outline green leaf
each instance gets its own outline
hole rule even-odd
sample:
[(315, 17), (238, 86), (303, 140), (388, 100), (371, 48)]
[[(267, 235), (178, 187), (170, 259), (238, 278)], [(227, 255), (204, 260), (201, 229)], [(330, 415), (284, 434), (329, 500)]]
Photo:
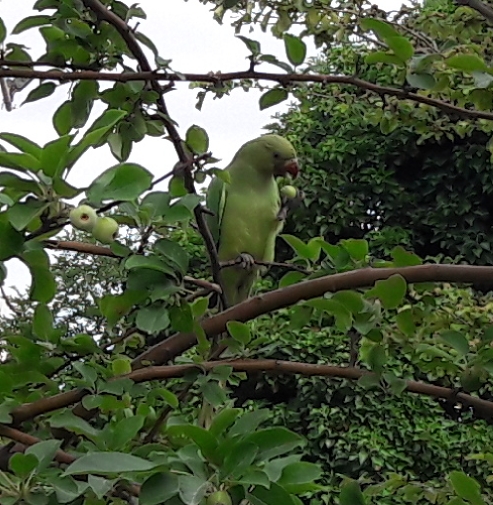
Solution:
[(426, 73), (407, 73), (406, 79), (409, 85), (416, 88), (421, 89), (432, 89), (436, 85), (436, 81), (433, 75)]
[(179, 480), (177, 476), (168, 472), (165, 473), (156, 473), (145, 480), (141, 487), (139, 498), (139, 505), (158, 505), (166, 502), (179, 493)]
[(131, 255), (125, 262), (125, 269), (131, 270), (137, 268), (142, 268), (154, 270), (159, 271), (166, 274), (173, 274), (174, 270), (171, 268), (163, 261), (157, 257), (153, 256), (149, 256)]
[(27, 153), (9, 153), (0, 151), (0, 166), (13, 169), (25, 171), (31, 171), (35, 172), (39, 170), (40, 166), (40, 160)]
[(59, 440), (48, 440), (39, 442), (27, 448), (25, 452), (26, 455), (32, 454), (36, 457), (38, 461), (37, 468), (38, 472), (45, 469), (53, 460), (55, 456), (56, 452), (60, 447), (62, 442)]
[(21, 477), (26, 477), (35, 470), (38, 464), (38, 458), (33, 454), (28, 454), (16, 453), (9, 459), (9, 466), (12, 471), (17, 475)]
[(376, 281), (375, 286), (367, 292), (365, 296), (366, 298), (373, 297), (379, 298), (384, 308), (389, 309), (397, 308), (403, 301), (407, 291), (407, 284), (405, 279), (399, 274), (395, 274), (388, 278), (388, 279)]
[(261, 48), (260, 44), (259, 42), (240, 35), (238, 35), (237, 38), (243, 41), (252, 54), (252, 55), (256, 56), (260, 54)]
[(450, 481), (457, 495), (475, 505), (484, 505), (485, 503), (481, 496), (479, 483), (473, 478), (468, 476), (462, 472), (458, 471), (452, 471), (449, 475)]
[(48, 82), (42, 84), (30, 92), (27, 97), (22, 104), (23, 105), (27, 103), (39, 100), (47, 97), (54, 93), (56, 87), (57, 87), (55, 83)]
[(145, 417), (141, 415), (134, 415), (130, 417), (121, 419), (114, 427), (112, 431), (111, 448), (118, 450), (123, 450), (138, 434), (144, 425)]
[(46, 304), (39, 304), (36, 308), (34, 313), (33, 322), (33, 331), (36, 336), (42, 340), (50, 341), (48, 340), (53, 332), (53, 318), (51, 312)]
[(63, 172), (68, 154), (70, 150), (70, 144), (74, 137), (73, 135), (66, 135), (46, 144), (43, 148), (40, 161), (41, 163), (41, 168), (43, 172), (50, 177), (57, 177)]
[(218, 444), (216, 438), (208, 431), (202, 428), (188, 424), (189, 425), (177, 425), (169, 426), (167, 431), (170, 435), (182, 437), (186, 438), (192, 441), (197, 445), (204, 456), (208, 459), (214, 461), (217, 447)]
[(387, 361), (387, 354), (385, 348), (379, 344), (375, 344), (370, 348), (366, 357), (366, 360), (371, 370), (376, 373), (380, 373), (382, 372)]
[(320, 253), (320, 247), (313, 247), (310, 245), (305, 243), (297, 237), (292, 235), (284, 234), (280, 237), (288, 243), (288, 244), (300, 258), (307, 259), (315, 262), (318, 258)]
[(131, 372), (132, 370), (131, 359), (127, 357), (119, 357), (111, 361), (111, 367), (112, 371), (115, 376), (119, 375), (123, 375)]
[(152, 462), (129, 454), (118, 452), (92, 452), (82, 456), (72, 463), (68, 467), (65, 471), (65, 475), (84, 474), (94, 474), (113, 475), (128, 472), (145, 472), (151, 470), (160, 464), (157, 462)]
[(369, 53), (365, 57), (365, 63), (369, 64), (382, 63), (386, 63), (402, 67), (404, 66), (404, 62), (394, 54), (390, 54), (382, 51), (377, 51)]
[(366, 505), (366, 500), (357, 481), (351, 480), (346, 483), (341, 487), (341, 491), (339, 497), (339, 501), (340, 505)]
[(400, 36), (398, 32), (388, 23), (374, 18), (364, 18), (360, 20), (361, 27), (365, 30), (372, 30), (381, 40), (385, 41), (389, 38), (396, 37)]
[(26, 202), (16, 203), (8, 209), (7, 214), (12, 225), (16, 230), (21, 231), (25, 229), (34, 219), (38, 218), (49, 205), (49, 203), (30, 198)]
[(283, 88), (276, 87), (271, 89), (262, 95), (259, 100), (260, 110), (263, 110), (270, 107), (278, 104), (288, 99), (288, 92)]
[(0, 44), (4, 44), (3, 43), (6, 37), (7, 31), (4, 22), (2, 18), (0, 18)]
[(22, 258), (28, 266), (32, 277), (32, 281), (30, 291), (30, 298), (35, 301), (46, 303), (50, 302), (56, 294), (57, 286), (53, 275), (51, 271), (48, 256), (44, 250), (38, 249), (24, 252)]
[(21, 252), (24, 242), (23, 235), (10, 224), (9, 218), (6, 212), (0, 213), (0, 261), (7, 260)]
[(245, 437), (245, 441), (254, 443), (258, 446), (260, 451), (259, 455), (264, 460), (272, 458), (293, 450), (294, 448), (299, 447), (305, 444), (304, 438), (285, 428), (278, 427), (264, 429)]
[(369, 253), (369, 246), (367, 241), (363, 239), (348, 239), (346, 240), (341, 240), (341, 243), (348, 252), (353, 259), (357, 261), (363, 261)]
[(63, 428), (67, 430), (72, 431), (77, 434), (82, 434), (93, 440), (97, 438), (99, 434), (99, 431), (91, 426), (87, 421), (73, 414), (71, 410), (66, 410), (66, 411), (54, 414), (49, 421), (51, 427), (56, 428)]
[(189, 148), (196, 154), (201, 154), (206, 153), (209, 147), (209, 138), (207, 132), (202, 128), (196, 125), (192, 125), (186, 132), (186, 143)]
[(222, 411), (215, 415), (209, 428), (209, 432), (214, 436), (217, 437), (223, 433), (228, 427), (232, 425), (240, 414), (242, 409), (234, 408), (227, 408), (222, 410)]
[(247, 497), (253, 505), (294, 505), (292, 497), (284, 488), (275, 483), (271, 483), (269, 490), (262, 486), (256, 486), (251, 492), (247, 493)]
[(251, 333), (249, 327), (244, 323), (236, 321), (229, 321), (226, 325), (228, 331), (232, 338), (241, 343), (245, 345), (249, 343), (251, 339)]
[(268, 409), (260, 409), (258, 410), (244, 413), (235, 423), (229, 432), (229, 436), (232, 437), (240, 435), (244, 435), (255, 432), (259, 425), (270, 417), (270, 413)]
[(154, 246), (154, 250), (164, 257), (165, 261), (175, 270), (179, 271), (183, 276), (188, 271), (189, 263), (189, 256), (186, 250), (176, 242), (165, 238), (157, 240)]
[(46, 25), (52, 23), (52, 17), (45, 15), (36, 15), (34, 16), (30, 16), (23, 19), (19, 22), (17, 24), (12, 30), (12, 34), (17, 34), (21, 33), (26, 30), (31, 28)]
[(402, 246), (396, 246), (391, 252), (391, 257), (393, 258), (394, 266), (397, 267), (403, 267), (421, 265), (423, 261), (415, 253), (406, 251)]
[(413, 318), (411, 309), (407, 309), (398, 313), (396, 317), (396, 321), (399, 329), (407, 336), (412, 336), (416, 330), (416, 326)]
[(102, 173), (99, 177), (95, 179), (86, 192), (88, 199), (95, 204), (99, 204), (104, 200), (119, 200), (128, 201), (133, 200), (138, 197), (141, 193), (147, 190), (151, 187), (153, 177), (151, 173), (140, 165), (132, 163), (124, 163), (119, 165), (114, 166)]
[(315, 464), (307, 462), (294, 462), (285, 467), (282, 472), (279, 482), (280, 485), (284, 486), (297, 484), (310, 483), (320, 478), (322, 473), (320, 467)]
[(286, 53), (290, 62), (295, 66), (300, 65), (304, 62), (306, 55), (307, 50), (306, 45), (301, 38), (285, 33), (283, 38), (284, 38), (285, 47)]
[(413, 46), (409, 40), (405, 37), (401, 36), (394, 36), (385, 38), (385, 41), (394, 54), (403, 61), (406, 62), (412, 58), (414, 54), (414, 50)]
[(246, 469), (252, 465), (259, 451), (259, 449), (257, 445), (251, 442), (243, 441), (239, 441), (239, 442), (231, 446), (231, 450), (227, 453), (221, 466), (221, 475), (225, 478), (239, 478)]
[(446, 59), (445, 62), (448, 67), (460, 70), (466, 73), (479, 72), (485, 72), (488, 70), (488, 66), (486, 64), (483, 59), (476, 55), (472, 54), (467, 55), (465, 54), (458, 55), (452, 56)]
[(179, 481), (179, 494), (183, 503), (189, 505), (199, 505), (202, 501), (210, 485), (209, 481), (206, 479), (191, 475), (181, 475), (178, 477)]
[(469, 352), (470, 348), (469, 347), (469, 343), (466, 337), (461, 333), (457, 331), (451, 330), (446, 330), (440, 334), (440, 337), (458, 352), (460, 356), (465, 356)]
[(72, 101), (67, 100), (56, 110), (53, 116), (53, 125), (58, 135), (62, 136), (68, 134), (71, 130), (73, 126), (72, 113)]
[(156, 304), (151, 306), (140, 309), (137, 313), (136, 322), (137, 327), (141, 330), (151, 334), (154, 334), (164, 330), (169, 326), (170, 322), (169, 313), (161, 304)]
[(474, 86), (477, 88), (484, 89), (489, 87), (493, 82), (493, 76), (487, 72), (473, 71), (471, 74), (474, 80)]
[(37, 159), (41, 158), (42, 149), (39, 145), (27, 138), (17, 134), (4, 132), (0, 134), (0, 139), (5, 141), (9, 143), (21, 151), (32, 156)]
[(127, 115), (126, 111), (110, 109), (102, 114), (94, 123), (77, 144), (73, 146), (67, 157), (67, 167), (69, 168), (73, 166), (76, 162), (89, 148), (97, 145), (110, 130)]

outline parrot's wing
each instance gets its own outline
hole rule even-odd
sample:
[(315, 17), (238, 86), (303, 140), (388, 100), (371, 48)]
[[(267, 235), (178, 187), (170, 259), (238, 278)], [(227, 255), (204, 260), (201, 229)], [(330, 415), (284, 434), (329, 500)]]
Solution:
[(214, 176), (207, 190), (206, 201), (207, 208), (215, 214), (212, 216), (208, 214), (206, 216), (208, 225), (217, 248), (219, 247), (221, 225), (226, 199), (226, 184), (219, 178)]

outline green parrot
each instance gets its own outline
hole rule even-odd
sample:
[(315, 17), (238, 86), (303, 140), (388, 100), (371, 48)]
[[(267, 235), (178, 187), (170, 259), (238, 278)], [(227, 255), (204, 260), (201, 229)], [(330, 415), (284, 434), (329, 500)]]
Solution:
[(279, 135), (267, 134), (245, 143), (238, 151), (225, 171), (229, 173), (230, 182), (226, 183), (218, 177), (213, 178), (207, 190), (206, 203), (208, 208), (215, 215), (207, 215), (208, 225), (216, 245), (220, 262), (235, 260), (241, 257), (241, 264), (221, 269), (221, 281), (227, 306), (236, 305), (249, 297), (253, 285), (262, 267), (255, 265), (255, 261), (272, 262), (274, 258), (276, 237), (283, 227), (283, 219), (279, 217), (281, 206), (281, 198), (275, 177), (290, 175), (295, 179), (299, 172), (295, 149), (289, 141)]

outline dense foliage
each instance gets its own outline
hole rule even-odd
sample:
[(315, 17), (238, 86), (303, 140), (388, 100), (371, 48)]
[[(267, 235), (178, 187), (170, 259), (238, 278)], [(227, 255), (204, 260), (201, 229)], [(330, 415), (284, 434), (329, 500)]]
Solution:
[[(57, 137), (43, 146), (21, 135), (0, 132), (0, 283), (4, 283), (9, 261), (15, 258), (28, 266), (32, 280), (27, 294), (5, 293), (10, 316), (0, 319), (0, 503), (7, 505), (95, 505), (127, 503), (181, 505), (256, 505), (433, 503), (439, 505), (485, 505), (491, 502), (493, 336), (490, 293), (478, 294), (462, 284), (489, 280), (491, 269), (442, 263), (491, 263), (490, 235), (492, 80), (488, 10), (464, 7), (442, 0), (387, 13), (368, 2), (356, 0), (335, 7), (330, 1), (207, 0), (218, 23), (232, 17), (237, 32), (256, 25), (284, 40), (285, 59), (263, 53), (257, 40), (243, 36), (251, 70), (237, 74), (181, 74), (135, 24), (146, 12), (116, 0), (36, 0), (33, 15), (8, 28), (0, 18), (1, 80), (4, 105), (12, 113), (17, 90), (40, 78), (38, 87), (30, 86), (23, 103), (32, 105), (65, 85), (70, 97), (52, 113)], [(271, 81), (258, 102), (261, 110), (296, 96), (299, 100), (272, 128), (293, 140), (303, 164), (304, 206), (290, 206), (287, 231), (279, 240), (281, 261), (258, 287), (262, 295), (223, 311), (220, 302), (216, 258), (204, 218), (203, 197), (194, 186), (212, 175), (229, 180), (214, 164), (206, 128), (184, 124), (183, 140), (167, 109), (166, 96), (178, 79), (192, 82), (200, 108), (205, 100)], [(133, 146), (151, 135), (173, 143), (179, 161), (158, 177), (137, 163), (127, 162)], [(117, 163), (79, 189), (66, 182), (71, 170), (88, 149), (108, 145)], [(46, 45), (44, 56), (33, 62), (28, 48), (9, 37), (38, 29)], [(306, 39), (314, 40), (321, 57), (306, 62)], [(61, 231), (69, 222), (85, 232), (68, 236)], [(96, 102), (107, 107), (94, 121), (91, 115)], [(280, 74), (258, 74), (274, 65)], [(88, 206), (73, 211), (74, 198)]]

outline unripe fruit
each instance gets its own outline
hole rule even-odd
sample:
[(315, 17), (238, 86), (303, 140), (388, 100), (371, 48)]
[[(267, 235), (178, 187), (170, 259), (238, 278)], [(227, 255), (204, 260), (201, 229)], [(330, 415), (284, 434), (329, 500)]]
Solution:
[(109, 244), (113, 242), (116, 238), (118, 234), (118, 223), (113, 219), (109, 217), (102, 217), (97, 220), (96, 224), (92, 230), (92, 234), (96, 240), (100, 242), (105, 244)]
[(91, 231), (97, 223), (98, 217), (94, 209), (88, 205), (83, 205), (71, 210), (69, 216), (71, 224), (75, 227), (82, 230), (87, 231)]
[(282, 195), (289, 199), (293, 199), (296, 198), (297, 194), (297, 190), (294, 186), (290, 185), (287, 185), (282, 187), (280, 191)]
[(207, 505), (232, 505), (232, 501), (230, 495), (225, 491), (217, 491), (208, 496)]

